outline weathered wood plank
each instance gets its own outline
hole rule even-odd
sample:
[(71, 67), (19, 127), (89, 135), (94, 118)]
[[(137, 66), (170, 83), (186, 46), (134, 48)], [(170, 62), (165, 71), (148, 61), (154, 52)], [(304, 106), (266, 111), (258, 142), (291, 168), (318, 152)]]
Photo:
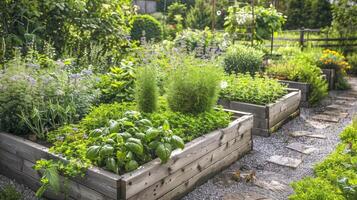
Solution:
[(264, 119), (268, 117), (268, 114), (266, 106), (259, 105), (247, 103), (241, 102), (232, 101), (231, 100), (229, 109), (241, 111), (251, 113), (253, 114), (255, 118), (259, 118)]
[(292, 91), (276, 102), (275, 103), (268, 106), (269, 114), (269, 129), (277, 123), (288, 117), (291, 113), (295, 112), (299, 107), (300, 102), (301, 98), (301, 92), (299, 91)]
[(188, 192), (188, 191), (192, 190), (195, 186), (200, 184), (211, 177), (217, 172), (222, 170), (230, 165), (240, 158), (245, 155), (245, 152), (249, 151), (250, 147), (250, 145), (238, 149), (229, 154), (224, 158), (205, 169), (198, 174), (194, 176), (180, 185), (163, 196), (158, 199), (163, 200), (168, 200), (177, 199)]
[(12, 169), (14, 169), (18, 171), (21, 171), (22, 169), (22, 159), (19, 158), (15, 155), (4, 150), (0, 149), (0, 165), (3, 165)]
[(329, 86), (329, 89), (332, 90), (334, 89), (335, 85), (335, 70), (333, 69), (322, 69), (323, 74), (326, 75), (327, 82)]
[(253, 120), (253, 115), (245, 115), (231, 123), (229, 127), (225, 129), (212, 132), (194, 140), (186, 144), (184, 150), (176, 150), (172, 153), (171, 157), (167, 163), (161, 164), (160, 160), (156, 159), (142, 166), (137, 170), (123, 175), (121, 181), (121, 194), (123, 199), (128, 198), (139, 192), (169, 175), (201, 157), (214, 150), (226, 142), (232, 139), (252, 128)]
[(191, 163), (172, 174), (164, 178), (146, 189), (131, 197), (130, 200), (137, 200), (142, 199), (149, 200), (153, 200), (163, 195), (197, 174), (211, 165), (225, 157), (228, 153), (229, 154), (239, 148), (242, 148), (248, 145), (251, 145), (251, 131), (249, 130), (240, 137), (234, 139), (227, 142), (217, 149), (203, 156), (197, 160)]
[(310, 90), (311, 84), (303, 82), (290, 81), (286, 80), (279, 80), (279, 82), (286, 84), (287, 84), (288, 88), (292, 88), (297, 89), (301, 91), (301, 101), (304, 102), (308, 102), (310, 93)]

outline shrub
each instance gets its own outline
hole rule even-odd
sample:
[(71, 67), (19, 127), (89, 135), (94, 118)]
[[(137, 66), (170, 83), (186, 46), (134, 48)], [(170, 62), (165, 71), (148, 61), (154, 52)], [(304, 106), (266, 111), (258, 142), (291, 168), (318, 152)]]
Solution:
[(10, 185), (6, 185), (6, 186), (3, 187), (5, 188), (0, 189), (0, 200), (18, 200), (22, 199), (22, 195), (17, 191), (16, 190), (14, 187), (15, 186)]
[(357, 75), (357, 53), (354, 53), (348, 56), (347, 57), (348, 63), (349, 63), (351, 67), (348, 71), (349, 71), (349, 73)]
[(226, 72), (226, 73), (230, 74), (245, 73), (249, 73), (254, 76), (255, 72), (261, 71), (261, 66), (263, 61), (263, 57), (264, 55), (262, 52), (251, 47), (247, 47), (239, 45), (231, 45), (227, 50), (227, 51), (224, 56), (224, 68)]
[(146, 66), (139, 69), (136, 75), (136, 83), (135, 87), (136, 99), (137, 104), (140, 111), (150, 113), (154, 112), (157, 108), (158, 95), (157, 74), (156, 69), (152, 66)]
[(169, 8), (168, 9), (167, 22), (169, 24), (175, 24), (178, 22), (174, 19), (177, 18), (174, 16), (179, 15), (184, 19), (186, 18), (187, 9), (186, 5), (178, 2), (176, 2), (167, 7)]
[(349, 85), (345, 77), (347, 75), (346, 71), (352, 67), (346, 62), (346, 58), (340, 53), (332, 50), (327, 49), (325, 50), (324, 50), (322, 55), (319, 59), (317, 63), (317, 65), (321, 68), (326, 69), (335, 69), (336, 73), (336, 77), (335, 84), (336, 89), (348, 89)]
[(327, 200), (331, 199), (338, 200), (344, 200), (343, 196), (339, 194), (339, 190), (333, 187), (330, 182), (320, 178), (313, 178), (309, 177), (304, 179), (303, 180), (292, 184), (293, 190), (294, 188), (295, 193), (289, 197), (289, 200)]
[(187, 27), (189, 27), (193, 29), (198, 29), (202, 30), (207, 27), (210, 27), (211, 25), (212, 20), (211, 17), (211, 11), (209, 2), (206, 0), (196, 0), (195, 3), (194, 7), (192, 7), (189, 11), (187, 15), (186, 24), (187, 22)]
[(286, 87), (277, 81), (273, 79), (269, 79), (268, 77), (261, 77), (257, 76), (253, 77), (249, 75), (237, 74), (239, 75), (233, 75), (227, 76), (221, 84), (221, 95), (220, 95), (222, 99), (227, 99), (233, 101), (237, 101), (256, 104), (263, 105), (275, 102), (276, 100), (280, 98), (287, 93)]
[(215, 65), (208, 61), (204, 61), (190, 57), (186, 57), (173, 64), (174, 68), (171, 72), (169, 80), (167, 95), (169, 105), (172, 110), (185, 113), (199, 113), (211, 110), (215, 104), (218, 96), (218, 89), (220, 78), (220, 71)]
[(289, 61), (285, 63), (279, 63), (274, 65), (267, 68), (267, 73), (269, 76), (283, 80), (287, 80), (301, 82), (305, 82), (311, 84), (311, 91), (309, 95), (308, 100), (311, 105), (315, 105), (317, 103), (322, 99), (327, 96), (328, 92), (328, 85), (324, 79), (323, 79), (321, 70), (315, 65), (313, 65), (299, 58), (300, 59), (294, 59)]
[(134, 17), (133, 16), (132, 24), (131, 35), (132, 39), (140, 41), (143, 36), (145, 36), (146, 40), (149, 41), (160, 41), (162, 38), (162, 27), (161, 23), (151, 16), (149, 15), (138, 15)]
[(117, 102), (130, 101), (134, 100), (134, 72), (133, 63), (128, 61), (123, 60), (120, 67), (111, 67), (109, 72), (100, 76), (100, 81), (96, 84), (96, 88), (100, 89), (101, 93), (99, 101), (102, 103), (111, 103), (115, 101)]

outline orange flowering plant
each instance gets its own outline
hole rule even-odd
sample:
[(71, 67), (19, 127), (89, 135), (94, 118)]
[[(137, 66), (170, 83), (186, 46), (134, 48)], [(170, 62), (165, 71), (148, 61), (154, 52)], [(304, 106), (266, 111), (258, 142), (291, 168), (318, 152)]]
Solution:
[(323, 53), (318, 62), (318, 64), (320, 67), (321, 68), (327, 68), (339, 70), (343, 73), (347, 72), (345, 71), (351, 68), (351, 66), (346, 62), (346, 58), (340, 53), (339, 52), (327, 49), (323, 51)]

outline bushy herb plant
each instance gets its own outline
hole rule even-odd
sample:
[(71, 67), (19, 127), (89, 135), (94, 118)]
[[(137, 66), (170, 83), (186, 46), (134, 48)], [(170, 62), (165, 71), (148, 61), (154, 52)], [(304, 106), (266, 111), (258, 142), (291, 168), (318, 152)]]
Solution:
[(91, 71), (82, 71), (81, 73), (73, 74), (67, 73), (60, 62), (55, 67), (45, 68), (37, 64), (31, 63), (25, 63), (21, 58), (17, 58), (5, 65), (5, 69), (0, 76), (0, 130), (18, 134), (28, 134), (32, 133), (41, 139), (45, 139), (47, 132), (64, 124), (76, 122), (88, 112), (90, 107), (97, 97), (97, 92), (93, 88), (93, 81)]
[(109, 72), (99, 76), (100, 81), (96, 83), (96, 88), (100, 89), (100, 93), (101, 91), (99, 102), (104, 103), (121, 102), (134, 100), (134, 84), (135, 78), (134, 71), (133, 62), (123, 60), (120, 66), (111, 67)]
[(218, 97), (219, 87), (219, 82), (221, 78), (221, 71), (214, 62), (205, 61), (188, 56), (181, 59), (178, 59), (170, 73), (168, 82), (167, 96), (169, 107), (174, 111), (185, 113), (195, 113), (195, 114), (211, 110), (216, 103)]
[(224, 68), (226, 72), (226, 73), (230, 74), (245, 73), (249, 73), (253, 75), (257, 72), (261, 71), (261, 68), (263, 60), (264, 53), (251, 47), (239, 45), (233, 45), (228, 48), (226, 53), (222, 56), (224, 56)]
[(357, 53), (353, 53), (347, 56), (348, 63), (349, 63), (351, 67), (348, 71), (348, 72), (352, 74), (357, 75)]
[(264, 105), (275, 102), (278, 99), (287, 94), (287, 87), (282, 84), (280, 84), (277, 80), (271, 79), (267, 77), (261, 77), (257, 75), (253, 77), (248, 74), (244, 75), (245, 74), (234, 75), (226, 76), (224, 81), (222, 81), (221, 86), (221, 91), (220, 95), (222, 99), (227, 99), (233, 101), (237, 101), (255, 104)]
[(135, 92), (136, 100), (139, 110), (143, 112), (150, 113), (154, 112), (157, 108), (159, 90), (158, 92), (157, 71), (157, 69), (152, 66), (146, 66), (139, 69), (138, 70), (136, 76)]
[(316, 178), (309, 177), (295, 183), (291, 184), (296, 192), (288, 198), (293, 200), (302, 199), (316, 200), (321, 199), (340, 199), (353, 200), (357, 198), (357, 170), (356, 166), (357, 154), (357, 121), (356, 117), (353, 121), (352, 125), (348, 126), (340, 135), (342, 142), (337, 147), (335, 151), (331, 154), (322, 162), (318, 164), (314, 167)]
[(283, 80), (288, 80), (300, 82), (305, 82), (311, 84), (311, 91), (309, 94), (308, 100), (311, 105), (314, 105), (327, 96), (328, 92), (328, 86), (327, 81), (323, 79), (321, 70), (316, 66), (302, 60), (295, 59), (285, 63), (276, 64), (267, 68), (267, 73), (269, 76)]

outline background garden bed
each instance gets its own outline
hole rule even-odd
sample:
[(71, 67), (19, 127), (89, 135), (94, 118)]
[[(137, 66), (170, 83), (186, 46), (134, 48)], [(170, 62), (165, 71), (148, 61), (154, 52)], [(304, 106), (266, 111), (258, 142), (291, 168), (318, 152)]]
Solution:
[[(62, 187), (63, 192), (59, 194), (55, 194), (50, 191), (45, 192), (45, 197), (52, 199), (65, 199), (64, 191), (66, 191), (70, 198), (83, 200), (96, 199), (171, 199), (179, 197), (185, 194), (198, 184), (207, 179), (214, 173), (227, 167), (252, 149), (252, 141), (251, 130), (253, 126), (253, 116), (250, 114), (233, 111), (235, 120), (226, 128), (214, 131), (198, 138), (186, 144), (184, 150), (177, 150), (172, 153), (171, 157), (167, 163), (161, 164), (160, 159), (156, 159), (144, 165), (135, 171), (120, 176), (95, 167), (88, 170), (85, 177), (80, 177), (68, 180), (67, 191)], [(17, 136), (4, 133), (0, 133), (0, 153), (1, 157), (0, 164), (1, 173), (22, 183), (30, 187), (31, 189), (36, 190), (40, 187), (39, 181), (41, 177), (38, 172), (32, 169), (36, 161), (42, 158), (49, 159), (63, 159), (48, 152), (48, 148)]]
[(219, 100), (219, 104), (228, 109), (234, 110), (251, 113), (254, 115), (254, 125), (252, 131), (253, 134), (257, 135), (266, 136), (270, 136), (274, 132), (286, 122), (292, 118), (298, 116), (300, 112), (299, 108), (301, 97), (301, 91), (294, 89), (289, 89), (289, 93), (284, 96), (276, 101), (275, 103), (271, 103), (265, 106), (253, 104), (233, 101), (225, 100)]
[(311, 84), (306, 83), (302, 82), (291, 81), (285, 80), (279, 80), (280, 84), (281, 83), (287, 84), (288, 88), (290, 88), (297, 89), (301, 91), (301, 100), (300, 105), (304, 107), (309, 107), (310, 105), (308, 99), (309, 101), (309, 97), (311, 90)]

